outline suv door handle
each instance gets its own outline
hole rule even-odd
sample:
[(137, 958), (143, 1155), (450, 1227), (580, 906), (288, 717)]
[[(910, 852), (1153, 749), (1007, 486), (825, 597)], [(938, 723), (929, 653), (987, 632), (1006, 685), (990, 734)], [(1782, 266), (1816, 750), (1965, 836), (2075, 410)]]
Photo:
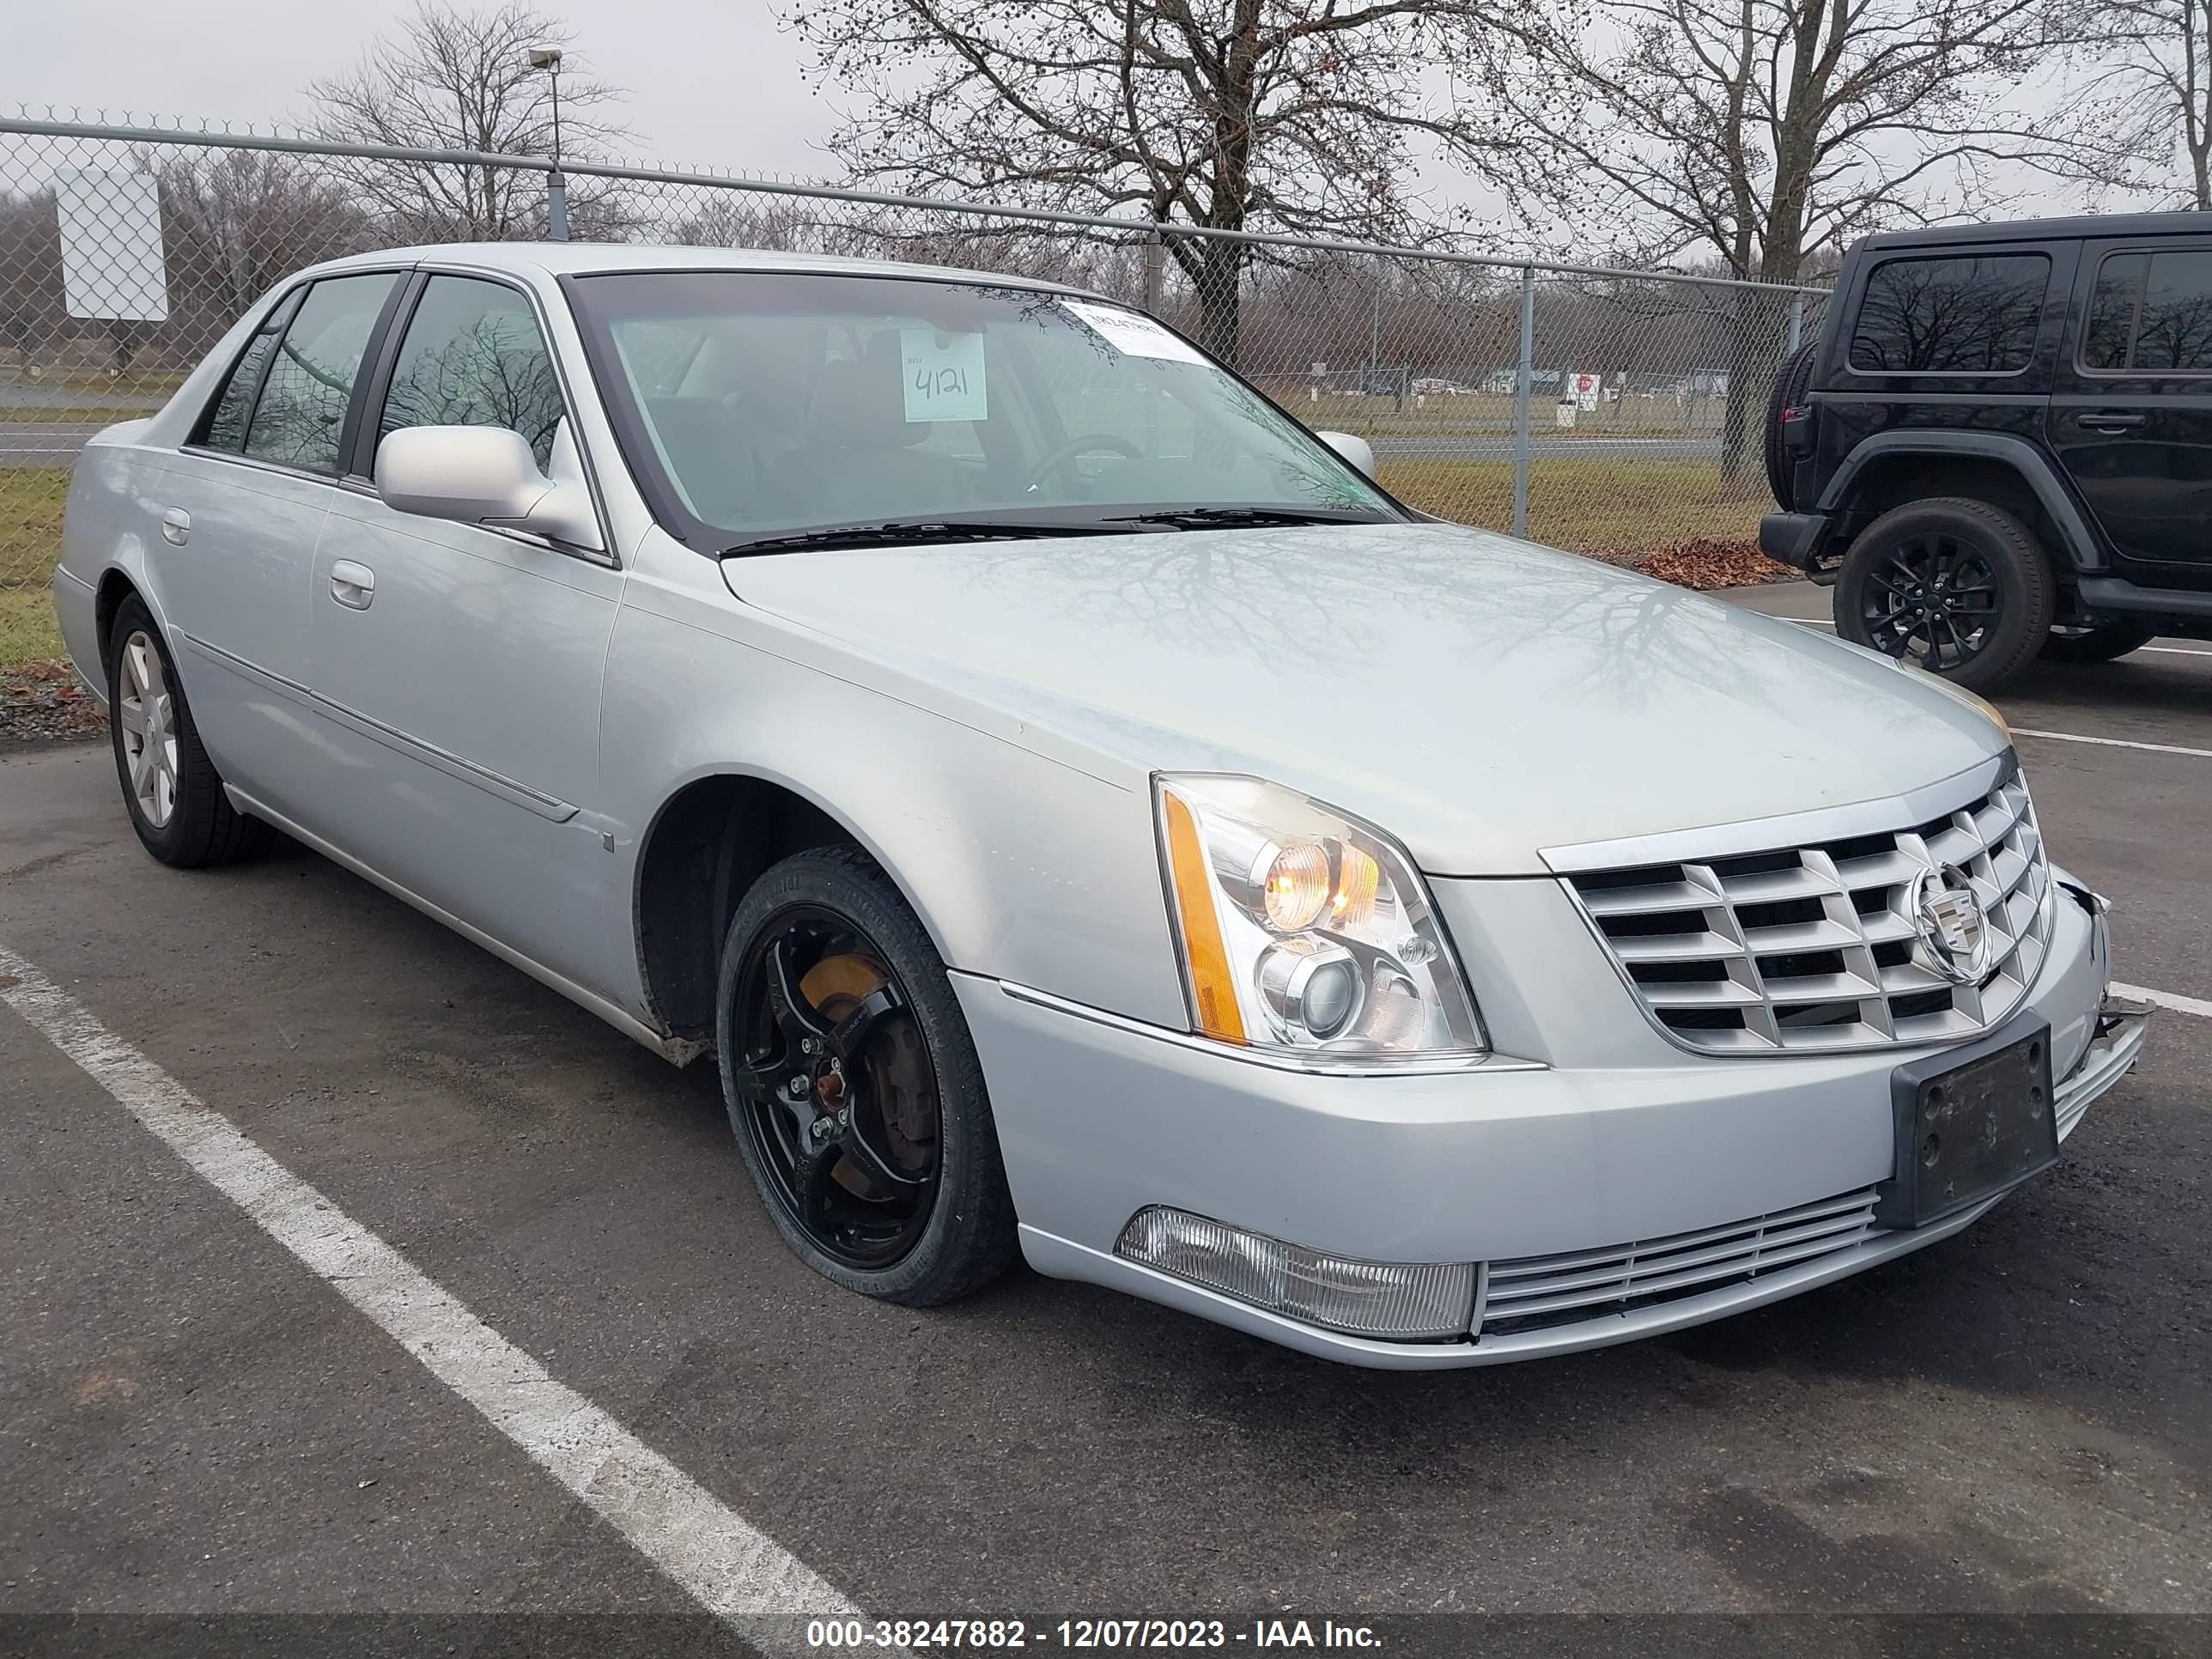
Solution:
[(340, 604), (356, 610), (367, 610), (373, 602), (375, 585), (374, 572), (368, 567), (350, 560), (337, 560), (331, 566), (330, 580), (332, 597)]
[(2145, 415), (2140, 412), (2119, 410), (2087, 410), (2078, 413), (2075, 417), (2077, 424), (2087, 429), (2102, 432), (2116, 432), (2143, 425), (2146, 420)]

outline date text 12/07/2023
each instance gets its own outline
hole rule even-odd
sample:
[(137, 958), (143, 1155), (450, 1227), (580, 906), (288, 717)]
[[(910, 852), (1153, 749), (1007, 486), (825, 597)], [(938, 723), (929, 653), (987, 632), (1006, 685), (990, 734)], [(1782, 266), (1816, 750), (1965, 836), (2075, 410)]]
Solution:
[(987, 1653), (1043, 1649), (1139, 1650), (1245, 1648), (1249, 1650), (1375, 1650), (1383, 1645), (1381, 1637), (1369, 1626), (1301, 1619), (1261, 1619), (1234, 1623), (1218, 1619), (1108, 1618), (1042, 1621), (970, 1619), (866, 1620), (858, 1619), (810, 1620), (805, 1632), (808, 1646), (822, 1650), (939, 1649)]

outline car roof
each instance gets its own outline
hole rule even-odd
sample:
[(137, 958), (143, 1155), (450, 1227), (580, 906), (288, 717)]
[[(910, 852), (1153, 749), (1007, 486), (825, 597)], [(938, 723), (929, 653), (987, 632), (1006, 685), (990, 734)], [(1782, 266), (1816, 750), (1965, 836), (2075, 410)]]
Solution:
[(2087, 237), (2124, 238), (2212, 234), (2212, 212), (2192, 210), (2055, 218), (1993, 223), (1968, 223), (1877, 234), (1861, 240), (1853, 251), (1879, 252), (1908, 248), (1938, 247), (1962, 243), (2061, 240)]
[(313, 267), (310, 274), (414, 264), (462, 264), (526, 277), (628, 271), (693, 270), (821, 273), (825, 275), (891, 276), (973, 283), (981, 278), (993, 285), (1072, 293), (1088, 292), (1073, 285), (969, 269), (770, 250), (584, 242), (503, 241), (451, 243), (398, 247), (350, 255)]

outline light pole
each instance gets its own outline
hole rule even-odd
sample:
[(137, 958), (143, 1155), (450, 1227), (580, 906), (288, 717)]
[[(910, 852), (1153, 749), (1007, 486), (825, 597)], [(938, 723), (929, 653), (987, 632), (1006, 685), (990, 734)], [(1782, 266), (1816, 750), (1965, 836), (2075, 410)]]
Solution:
[(558, 78), (562, 53), (559, 47), (530, 48), (527, 59), (532, 68), (549, 71), (552, 98), (552, 167), (548, 176), (548, 234), (550, 240), (566, 241), (568, 238), (565, 177), (561, 167), (561, 142)]

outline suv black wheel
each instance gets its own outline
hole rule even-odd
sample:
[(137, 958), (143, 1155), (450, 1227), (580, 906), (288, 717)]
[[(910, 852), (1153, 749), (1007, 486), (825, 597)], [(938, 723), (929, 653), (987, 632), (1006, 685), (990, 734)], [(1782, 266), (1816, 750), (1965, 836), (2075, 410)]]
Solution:
[(2109, 662), (2142, 647), (2158, 635), (2155, 626), (2131, 620), (2116, 620), (2087, 626), (2069, 624), (2055, 626), (2045, 637), (2039, 653), (2044, 660), (2062, 664), (2090, 665)]
[(2029, 531), (2013, 516), (1985, 502), (1966, 498), (1936, 498), (1898, 507), (1877, 519), (1853, 543), (1844, 562), (1836, 591), (1835, 619), (1841, 635), (1978, 691), (1996, 687), (2033, 659), (2049, 636), (2057, 599), (2050, 562)]
[(134, 595), (119, 604), (110, 627), (106, 651), (110, 735), (118, 775), (132, 827), (147, 851), (163, 864), (185, 868), (218, 865), (245, 858), (266, 842), (267, 827), (234, 810), (224, 792), (222, 780), (203, 745), (161, 630), (142, 600)]
[(884, 872), (855, 848), (803, 851), (770, 868), (744, 896), (731, 922), (720, 964), (717, 1038), (724, 1097), (745, 1164), (783, 1239), (812, 1268), (848, 1289), (908, 1306), (934, 1305), (968, 1293), (998, 1276), (1016, 1253), (1016, 1222), (979, 1061), (943, 965), (926, 933)]

